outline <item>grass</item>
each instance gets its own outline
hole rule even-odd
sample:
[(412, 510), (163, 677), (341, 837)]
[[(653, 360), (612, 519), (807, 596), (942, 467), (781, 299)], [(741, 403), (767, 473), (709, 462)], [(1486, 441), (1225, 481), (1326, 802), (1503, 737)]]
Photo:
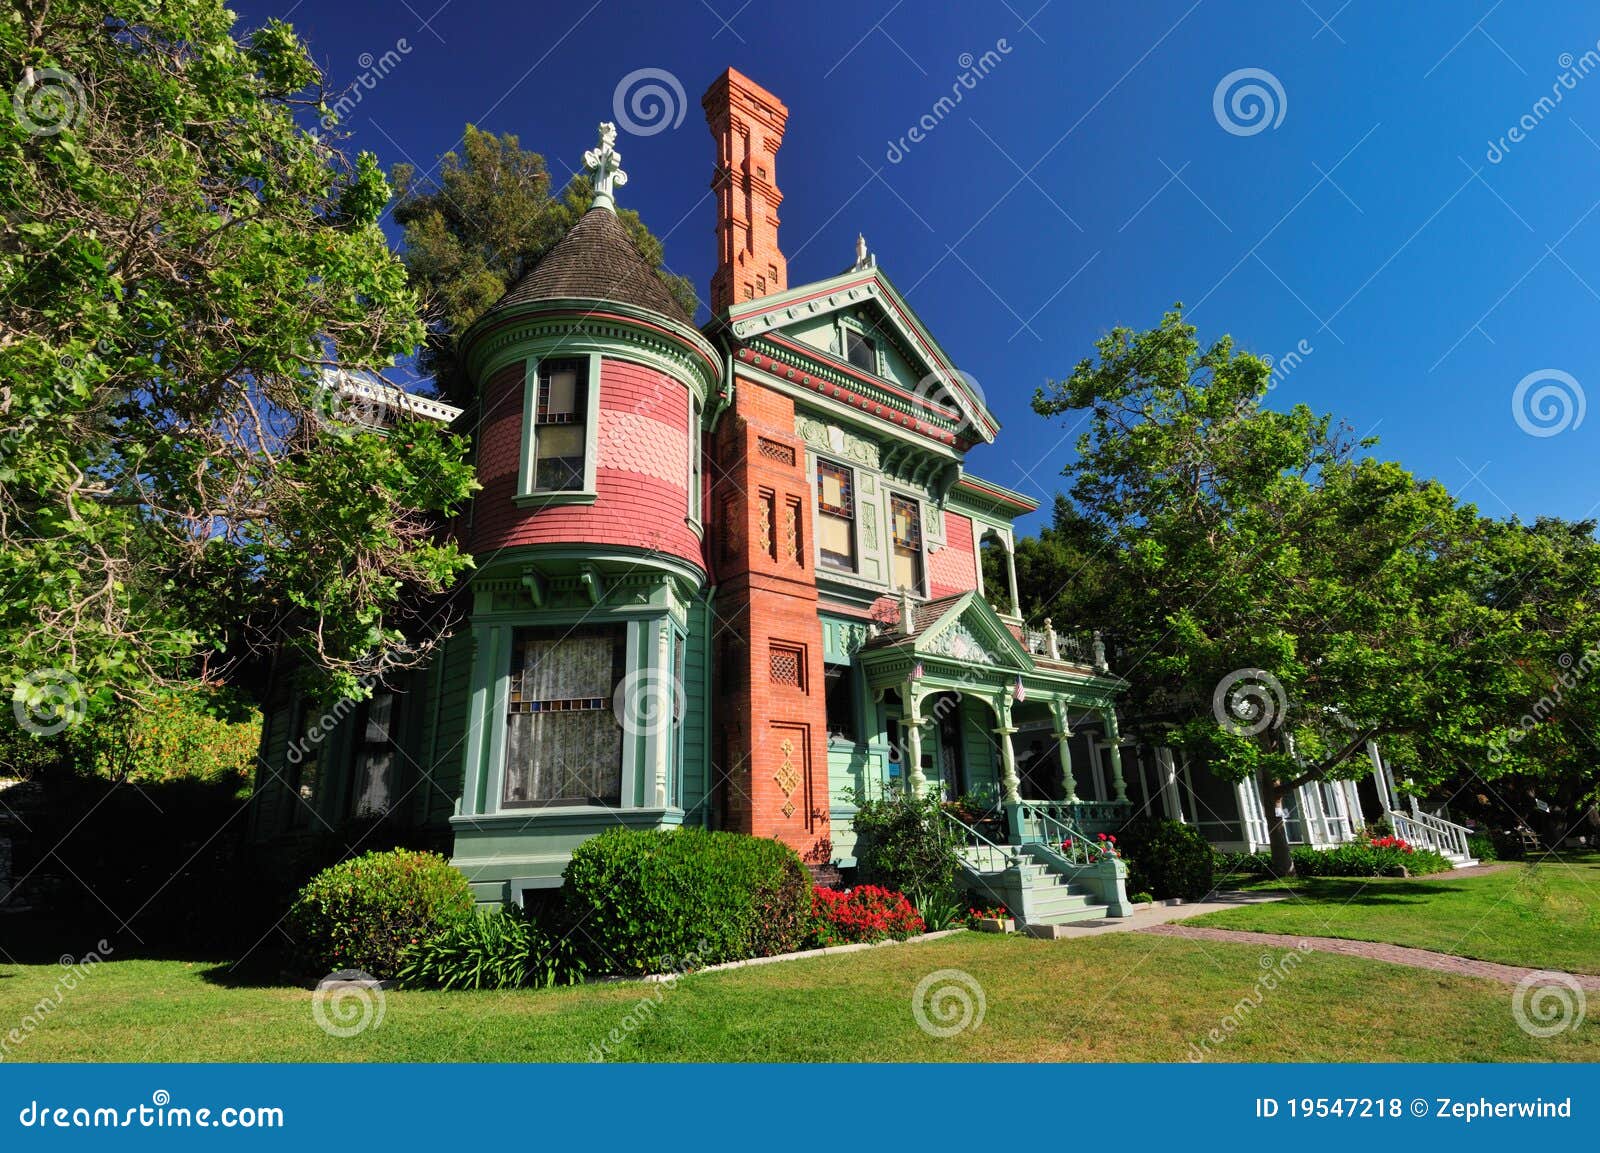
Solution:
[[(1179, 1061), (1230, 1013), (1241, 1023), (1210, 1055), (1223, 1061), (1468, 1061), (1600, 1060), (1600, 1030), (1593, 1026), (1541, 1040), (1522, 1033), (1511, 1014), (1511, 989), (1495, 983), (1322, 954), (1307, 954), (1255, 1008), (1244, 1007), (1280, 951), (1129, 933), (1055, 943), (970, 933), (931, 942), (692, 976), (672, 988), (620, 982), (560, 990), (501, 993), (389, 991), (381, 1024), (346, 1040), (329, 1036), (313, 1021), (313, 994), (305, 988), (230, 986), (223, 967), (177, 961), (109, 960), (98, 965), (5, 1057), (25, 1061), (585, 1061), (616, 1031), (611, 1059), (663, 1061)], [(981, 1025), (944, 1040), (930, 1036), (915, 1023), (911, 999), (920, 979), (941, 968), (961, 970), (982, 986), (986, 1009)], [(42, 966), (0, 966), (0, 1040), (56, 988), (63, 970)]]
[(1416, 879), (1315, 878), (1293, 882), (1291, 899), (1211, 913), (1186, 923), (1222, 928), (1393, 943), (1518, 966), (1590, 973), (1600, 972), (1600, 854), (1551, 857), (1538, 864), (1510, 863), (1496, 872), (1460, 877), (1447, 873)]

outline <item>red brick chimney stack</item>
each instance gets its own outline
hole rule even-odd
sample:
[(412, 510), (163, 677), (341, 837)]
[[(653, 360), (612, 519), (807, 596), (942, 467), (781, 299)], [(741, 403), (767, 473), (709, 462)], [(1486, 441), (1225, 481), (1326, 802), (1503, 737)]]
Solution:
[(778, 244), (778, 207), (783, 199), (775, 184), (775, 155), (783, 139), (789, 110), (778, 98), (731, 67), (714, 81), (701, 100), (708, 124), (717, 144), (717, 159), (712, 184), (717, 200), (718, 265), (711, 281), (712, 314), (720, 314), (734, 304), (784, 290), (787, 286), (786, 262)]

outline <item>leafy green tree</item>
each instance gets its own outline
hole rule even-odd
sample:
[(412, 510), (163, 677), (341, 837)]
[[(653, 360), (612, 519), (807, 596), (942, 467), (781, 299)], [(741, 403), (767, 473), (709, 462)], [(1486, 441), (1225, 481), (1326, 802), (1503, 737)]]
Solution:
[[(1146, 333), (1117, 327), (1097, 343), (1097, 355), (1036, 394), (1033, 407), (1044, 416), (1087, 411), (1067, 506), (1057, 510), (1058, 534), (1036, 549), (1054, 578), (1079, 560), (1069, 545), (1098, 547), (1079, 569), (1106, 566), (1097, 602), (1075, 577), (1063, 580), (1061, 595), (1098, 608), (1115, 625), (1122, 673), (1134, 682), (1130, 713), (1146, 722), (1147, 736), (1195, 751), (1226, 777), (1257, 781), (1267, 816), (1275, 869), (1292, 867), (1282, 811), (1288, 795), (1303, 783), (1362, 774), (1367, 743), (1379, 739), (1421, 791), (1464, 769), (1487, 779), (1505, 771), (1504, 727), (1544, 690), (1541, 669), (1564, 646), (1587, 645), (1597, 635), (1591, 548), (1563, 539), (1583, 560), (1562, 562), (1552, 536), (1485, 519), (1435, 481), (1418, 480), (1398, 464), (1375, 459), (1332, 418), (1299, 405), (1284, 413), (1265, 408), (1270, 366), (1222, 339), (1203, 350), (1177, 308)], [(1056, 593), (1031, 582), (1024, 599), (1043, 609)]]
[(418, 300), (377, 224), (390, 190), (372, 155), (348, 159), (297, 121), (298, 111), (322, 111), (322, 77), (289, 25), (275, 20), (240, 40), (219, 0), (21, 0), (0, 23), (0, 81), (15, 99), (0, 103), (0, 581), (0, 682), (13, 686), (44, 669), (80, 688), (72, 709), (147, 697), (157, 686), (225, 677), (229, 658), (288, 639), (339, 692), (356, 693), (382, 669), (422, 660), (432, 640), (412, 594), (440, 593), (470, 562), (436, 531), (437, 516), (458, 506), (474, 485), (463, 442), (428, 424), (403, 423), (386, 438), (348, 423), (330, 381), (382, 370), (422, 342)]
[[(394, 215), (404, 228), (404, 258), (412, 283), (425, 299), (428, 338), (419, 364), (433, 374), (440, 393), (462, 403), (471, 399), (470, 388), (456, 359), (456, 339), (576, 223), (593, 202), (593, 188), (586, 174), (576, 174), (560, 192), (554, 191), (546, 162), (540, 154), (522, 149), (515, 134), (497, 135), (466, 125), (460, 153), (452, 151), (440, 159), (437, 178), (419, 177), (412, 165), (397, 165), (392, 173), (400, 195)], [(691, 317), (699, 304), (691, 281), (662, 269), (663, 246), (632, 209), (618, 208), (618, 216), (644, 260), (661, 275), (670, 292)]]

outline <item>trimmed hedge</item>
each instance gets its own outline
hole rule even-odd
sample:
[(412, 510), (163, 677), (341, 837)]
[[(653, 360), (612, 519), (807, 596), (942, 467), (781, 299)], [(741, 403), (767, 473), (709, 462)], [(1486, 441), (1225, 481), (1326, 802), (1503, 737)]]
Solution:
[(1200, 898), (1210, 892), (1214, 882), (1215, 854), (1204, 836), (1193, 826), (1167, 819), (1149, 819), (1134, 822), (1122, 831), (1118, 844), (1128, 868), (1127, 890), (1152, 893), (1157, 898)]
[(439, 854), (398, 849), (385, 852), (371, 852), (323, 870), (302, 888), (285, 921), (285, 930), (293, 941), (295, 966), (308, 975), (322, 975), (345, 970), (359, 970), (379, 979), (395, 977), (401, 971), (405, 949), (451, 923), (470, 917), (475, 906), (467, 878)]
[(812, 880), (794, 851), (779, 841), (741, 834), (684, 827), (677, 830), (612, 829), (581, 844), (564, 872), (565, 915), (580, 928), (594, 971), (629, 974), (671, 971), (692, 963), (696, 967), (798, 950), (805, 945), (811, 926)]

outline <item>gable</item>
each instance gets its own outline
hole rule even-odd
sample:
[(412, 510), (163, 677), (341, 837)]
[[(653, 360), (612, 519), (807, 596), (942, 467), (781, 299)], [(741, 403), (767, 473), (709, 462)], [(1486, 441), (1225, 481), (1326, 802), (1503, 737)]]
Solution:
[(879, 269), (874, 266), (744, 303), (729, 316), (731, 333), (743, 342), (763, 341), (812, 354), (837, 368), (851, 372), (844, 345), (844, 330), (852, 327), (874, 338), (880, 363), (872, 379), (925, 412), (951, 424), (966, 440), (993, 442), (998, 426), (973, 378), (958, 370)]
[(1031, 656), (990, 607), (975, 593), (968, 593), (957, 600), (940, 618), (923, 629), (915, 639), (914, 648), (920, 654), (943, 657), (964, 662), (1031, 672), (1034, 666)]

